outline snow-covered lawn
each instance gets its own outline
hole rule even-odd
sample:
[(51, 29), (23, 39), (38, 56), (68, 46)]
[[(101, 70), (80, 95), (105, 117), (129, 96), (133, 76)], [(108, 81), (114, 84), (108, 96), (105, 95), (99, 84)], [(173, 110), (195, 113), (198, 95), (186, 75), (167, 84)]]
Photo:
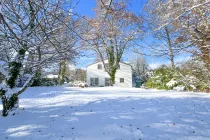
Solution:
[(30, 88), (20, 97), (20, 107), (25, 109), (18, 112), (20, 113), (13, 116), (11, 115), (5, 118), (0, 117), (0, 140), (8, 139), (9, 140), (171, 140), (210, 140), (210, 95), (203, 93), (177, 92), (169, 91), (158, 91), (152, 90), (117, 88), (113, 87), (105, 88), (86, 88), (54, 87), (40, 87), (38, 88)]

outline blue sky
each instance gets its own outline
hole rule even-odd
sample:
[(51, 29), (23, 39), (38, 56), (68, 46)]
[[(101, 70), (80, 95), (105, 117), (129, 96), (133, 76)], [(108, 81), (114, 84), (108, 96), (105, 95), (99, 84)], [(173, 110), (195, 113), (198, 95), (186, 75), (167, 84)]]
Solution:
[[(96, 5), (96, 0), (80, 0), (77, 6), (76, 7), (75, 11), (81, 15), (85, 16), (94, 17), (95, 13), (94, 9)], [(86, 56), (81, 57), (76, 60), (77, 64), (76, 63), (76, 67), (81, 68), (86, 68), (86, 66), (94, 62), (95, 61), (95, 57), (94, 52), (85, 52)], [(148, 64), (153, 68), (155, 68), (162, 64), (169, 64), (169, 62), (166, 58), (162, 57), (156, 58), (158, 57), (145, 56), (145, 58)], [(135, 13), (138, 14), (141, 12), (143, 6), (146, 2), (146, 0), (131, 0), (130, 4), (129, 5), (129, 9)], [(128, 61), (133, 58), (133, 53), (130, 49), (129, 51), (126, 51), (123, 57), (123, 61)], [(153, 39), (151, 35), (147, 36), (142, 43), (140, 40), (139, 43), (140, 44), (146, 47), (146, 45), (144, 42), (145, 42), (150, 43), (154, 41), (154, 37)], [(188, 56), (184, 56), (180, 55), (175, 58), (176, 61), (181, 61), (187, 57)], [(141, 48), (140, 49), (141, 51)]]

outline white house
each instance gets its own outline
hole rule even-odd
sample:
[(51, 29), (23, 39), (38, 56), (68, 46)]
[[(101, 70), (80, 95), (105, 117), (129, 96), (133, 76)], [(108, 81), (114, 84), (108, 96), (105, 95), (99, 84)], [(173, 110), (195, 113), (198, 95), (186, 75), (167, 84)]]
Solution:
[[(101, 62), (98, 62), (88, 65), (87, 70), (87, 82), (88, 86), (110, 86), (110, 77), (106, 71), (105, 71), (102, 60)], [(132, 87), (132, 66), (126, 63), (120, 61), (118, 69), (115, 76), (115, 85), (113, 86), (124, 87)], [(108, 65), (108, 60), (105, 60), (105, 65)]]

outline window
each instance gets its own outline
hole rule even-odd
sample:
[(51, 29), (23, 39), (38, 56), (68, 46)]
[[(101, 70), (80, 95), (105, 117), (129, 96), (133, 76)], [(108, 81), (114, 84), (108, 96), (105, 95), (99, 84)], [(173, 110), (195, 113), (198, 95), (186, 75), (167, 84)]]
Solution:
[(99, 78), (90, 78), (90, 85), (93, 86), (98, 86), (99, 84)]
[(98, 86), (99, 84), (99, 78), (95, 78), (95, 85)]
[(105, 78), (105, 86), (110, 86), (110, 78)]
[(102, 70), (102, 64), (98, 64), (98, 69), (101, 70)]
[(108, 63), (105, 63), (105, 66), (108, 70), (109, 66)]
[(107, 71), (105, 70), (107, 69), (109, 72), (109, 67), (108, 63), (105, 63), (105, 68), (107, 68), (103, 70)]
[(120, 78), (120, 83), (124, 83), (124, 78)]
[(118, 66), (118, 69), (120, 69), (120, 63)]
[(94, 78), (90, 78), (90, 86), (94, 86), (95, 82), (94, 83)]

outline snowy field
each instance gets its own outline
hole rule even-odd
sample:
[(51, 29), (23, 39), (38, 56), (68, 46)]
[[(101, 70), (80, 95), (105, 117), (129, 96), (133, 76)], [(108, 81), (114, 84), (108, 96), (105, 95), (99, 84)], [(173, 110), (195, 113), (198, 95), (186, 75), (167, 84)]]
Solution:
[[(88, 88), (52, 87), (42, 87), (40, 88), (30, 88), (20, 97), (20, 107), (25, 109), (18, 112), (20, 113), (13, 116), (11, 115), (5, 118), (0, 117), (0, 140), (8, 139), (9, 140), (210, 140), (210, 95), (203, 93), (163, 91), (137, 89), (117, 88), (112, 87), (106, 88)], [(0, 110), (3, 108), (0, 105)]]

